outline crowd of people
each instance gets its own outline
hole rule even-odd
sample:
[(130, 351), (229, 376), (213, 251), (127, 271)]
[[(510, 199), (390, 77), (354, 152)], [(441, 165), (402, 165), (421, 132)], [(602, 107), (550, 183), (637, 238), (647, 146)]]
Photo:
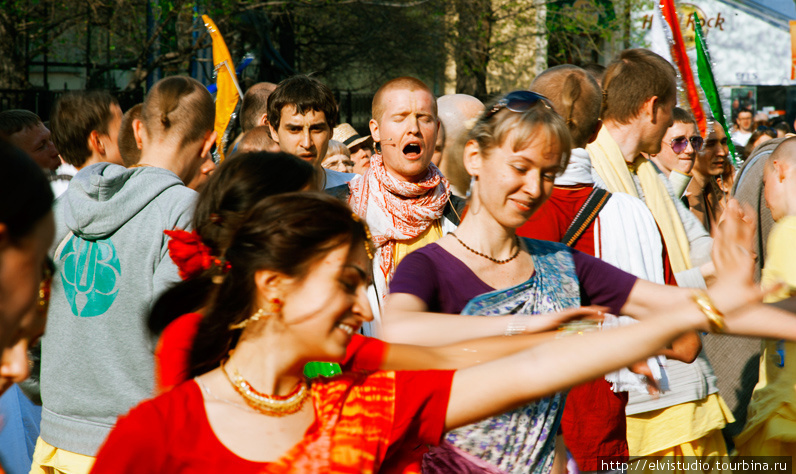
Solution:
[[(622, 51), (607, 67), (555, 66), (538, 75), (528, 89), (501, 94), (487, 103), (461, 93), (436, 98), (427, 85), (412, 76), (388, 80), (374, 95), (368, 135), (338, 120), (338, 106), (329, 86), (304, 74), (248, 87), (239, 112), (242, 132), (220, 164), (213, 160), (215, 108), (204, 85), (183, 75), (158, 80), (141, 103), (124, 112), (109, 92), (70, 92), (58, 100), (47, 127), (34, 113), (22, 110), (0, 111), (0, 338), (2, 363), (0, 461), (8, 473), (256, 472), (551, 473), (650, 471), (643, 456), (725, 462), (731, 454), (721, 430), (734, 420), (703, 347), (701, 333), (727, 333), (761, 339), (760, 378), (734, 449), (747, 456), (796, 454), (795, 323), (791, 293), (796, 281), (796, 137), (790, 135), (754, 145), (740, 170), (732, 168), (724, 129), (711, 117), (704, 137), (689, 111), (676, 107), (676, 72), (667, 61), (646, 49)], [(318, 363), (331, 364), (328, 376), (313, 377)]]

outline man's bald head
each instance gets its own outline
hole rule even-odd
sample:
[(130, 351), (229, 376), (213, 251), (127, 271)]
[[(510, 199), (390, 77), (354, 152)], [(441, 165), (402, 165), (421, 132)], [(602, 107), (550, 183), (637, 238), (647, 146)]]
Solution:
[(241, 106), (240, 119), (241, 127), (244, 133), (258, 126), (267, 125), (267, 104), (268, 98), (272, 92), (276, 89), (277, 85), (269, 82), (262, 82), (253, 85), (245, 92)]
[(573, 146), (580, 148), (585, 147), (597, 129), (601, 107), (602, 92), (597, 82), (587, 71), (579, 67), (571, 65), (560, 65), (546, 70), (536, 77), (531, 85), (530, 90), (543, 95), (549, 99), (557, 113), (565, 119), (573, 139)]
[(770, 165), (774, 162), (786, 162), (792, 167), (796, 162), (796, 137), (792, 137), (786, 139), (780, 143), (777, 147), (771, 154), (768, 159), (768, 164)]
[(470, 177), (463, 165), (463, 151), (466, 144), (471, 126), (484, 109), (483, 103), (475, 97), (464, 94), (450, 94), (441, 97), (437, 100), (438, 114), (445, 129), (445, 142), (442, 160), (439, 167), (452, 184), (455, 192), (460, 195), (464, 195), (468, 189)]
[(796, 137), (792, 137), (781, 142), (771, 154), (766, 163), (764, 174), (764, 195), (766, 203), (774, 220), (778, 221), (786, 216), (796, 215)]
[(464, 129), (466, 135), (470, 129), (466, 126), (468, 121), (471, 121), (477, 118), (479, 114), (483, 112), (484, 106), (480, 100), (472, 96), (465, 94), (448, 94), (437, 99), (438, 114), (440, 119), (444, 124), (449, 137), (456, 137), (460, 135)]
[[(427, 92), (432, 98), (434, 95), (430, 88), (421, 80), (409, 76), (401, 77), (390, 80), (380, 87), (374, 96), (372, 103), (372, 119), (380, 122), (385, 109), (385, 98), (391, 91), (400, 90), (413, 92), (418, 90)], [(433, 112), (436, 117), (437, 115), (436, 103), (433, 103)]]
[(258, 152), (265, 151), (275, 153), (280, 151), (279, 144), (272, 140), (268, 126), (261, 125), (253, 128), (244, 134), (237, 146), (237, 152), (241, 153), (246, 152)]

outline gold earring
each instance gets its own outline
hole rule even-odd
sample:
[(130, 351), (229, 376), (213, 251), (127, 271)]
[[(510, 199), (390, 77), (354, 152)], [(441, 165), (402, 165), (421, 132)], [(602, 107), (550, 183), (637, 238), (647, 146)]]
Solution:
[(283, 303), (280, 298), (271, 298), (268, 303), (268, 308), (260, 308), (258, 311), (248, 318), (238, 323), (229, 325), (229, 330), (244, 329), (250, 322), (254, 322), (264, 318), (281, 314)]

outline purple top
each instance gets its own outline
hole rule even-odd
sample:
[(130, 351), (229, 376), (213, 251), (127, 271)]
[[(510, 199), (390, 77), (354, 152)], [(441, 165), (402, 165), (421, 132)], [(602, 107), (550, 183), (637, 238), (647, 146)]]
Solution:
[[(390, 285), (390, 293), (407, 293), (418, 297), (426, 303), (430, 312), (453, 314), (459, 314), (471, 299), (481, 294), (496, 290), (484, 282), (468, 267), (460, 260), (434, 242), (408, 254), (400, 263)], [(573, 249), (572, 255), (581, 291), (581, 305), (593, 304), (607, 306), (612, 314), (619, 314), (638, 278), (598, 259)]]

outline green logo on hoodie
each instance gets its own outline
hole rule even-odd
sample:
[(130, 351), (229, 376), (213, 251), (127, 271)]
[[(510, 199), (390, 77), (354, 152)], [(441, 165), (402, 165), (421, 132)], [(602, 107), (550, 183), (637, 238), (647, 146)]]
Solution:
[(89, 241), (73, 236), (64, 247), (61, 255), (62, 267), (61, 277), (67, 299), (74, 315), (81, 317), (92, 317), (104, 314), (110, 307), (118, 294), (121, 274), (120, 264), (115, 247), (109, 239), (94, 241)]

